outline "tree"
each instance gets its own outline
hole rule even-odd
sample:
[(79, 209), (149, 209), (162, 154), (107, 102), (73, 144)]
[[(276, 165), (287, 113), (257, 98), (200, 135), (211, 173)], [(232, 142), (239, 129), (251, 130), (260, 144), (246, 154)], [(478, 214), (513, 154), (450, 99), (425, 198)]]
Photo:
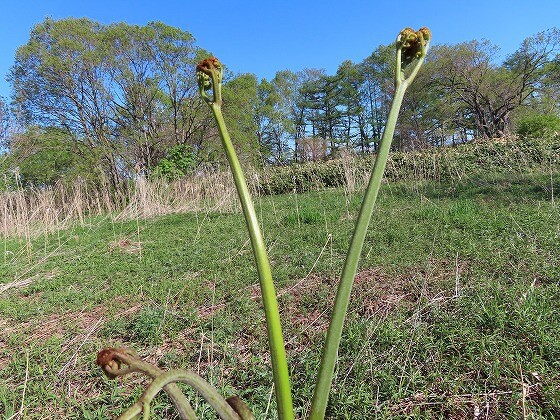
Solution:
[(187, 32), (156, 22), (140, 27), (122, 23), (106, 26), (87, 19), (65, 19), (56, 21), (48, 19), (35, 26), (26, 45), (19, 48), (10, 75), (19, 112), (28, 123), (65, 129), (69, 134), (68, 138), (86, 147), (115, 187), (137, 167), (147, 172), (165, 155), (166, 149), (176, 144), (200, 145), (208, 115), (201, 112), (193, 69), (201, 51), (194, 44), (194, 39)]
[(341, 135), (347, 148), (351, 148), (358, 147), (361, 152), (365, 152), (369, 147), (370, 139), (366, 130), (366, 121), (365, 108), (362, 93), (362, 87), (365, 81), (365, 75), (362, 70), (362, 66), (353, 63), (347, 60), (340, 65), (337, 71), (340, 99), (339, 108), (342, 113), (342, 126)]
[(305, 138), (306, 134), (305, 109), (301, 89), (306, 80), (316, 77), (316, 71), (307, 69), (296, 73), (286, 70), (277, 72), (271, 83), (272, 83), (277, 94), (278, 102), (276, 106), (279, 115), (281, 115), (279, 123), (284, 133), (291, 140), (286, 140), (287, 143), (293, 143), (293, 160), (297, 162), (299, 157), (299, 143), (301, 139)]
[(292, 150), (290, 145), (295, 133), (295, 123), (292, 117), (298, 112), (294, 109), (297, 92), (297, 74), (288, 71), (278, 72), (270, 82), (263, 79), (260, 83), (258, 89), (258, 105), (255, 116), (258, 127), (258, 135), (263, 157), (273, 163), (282, 164), (290, 161)]
[(285, 150), (287, 146), (282, 135), (283, 131), (279, 121), (280, 116), (277, 110), (277, 105), (280, 100), (273, 84), (264, 79), (259, 84), (257, 90), (257, 102), (254, 116), (257, 129), (257, 136), (261, 154), (263, 161), (277, 163), (285, 161)]
[(8, 106), (4, 98), (0, 97), (0, 155), (2, 154), (2, 150), (8, 148), (8, 139), (12, 117)]
[(257, 135), (258, 129), (255, 119), (255, 113), (258, 102), (257, 93), (258, 82), (255, 76), (251, 74), (243, 74), (229, 80), (223, 87), (223, 108), (224, 118), (228, 127), (230, 127), (230, 135), (235, 146), (240, 159), (244, 162), (254, 164), (260, 161), (258, 140)]
[(35, 26), (32, 31), (29, 43), (17, 49), (15, 62), (9, 77), (14, 89), (16, 104), (28, 123), (36, 122), (46, 127), (53, 126), (62, 128), (74, 134), (73, 139), (82, 143), (93, 151), (99, 152), (100, 163), (115, 187), (119, 182), (118, 154), (119, 146), (115, 139), (115, 126), (110, 114), (111, 110), (111, 102), (106, 84), (107, 80), (107, 67), (110, 61), (109, 46), (103, 41), (103, 27), (98, 23), (85, 19), (68, 19), (57, 21), (47, 18), (44, 22)]
[(307, 80), (301, 87), (301, 92), (303, 99), (303, 104), (306, 111), (305, 115), (311, 126), (311, 136), (321, 138), (329, 142), (331, 155), (337, 149), (338, 137), (338, 130), (340, 127), (342, 119), (342, 113), (339, 107), (341, 100), (341, 92), (339, 86), (339, 75), (329, 76), (323, 73), (316, 78)]
[(400, 117), (395, 136), (395, 146), (402, 150), (416, 150), (436, 146), (443, 146), (449, 142), (454, 143), (457, 137), (457, 131), (461, 125), (470, 125), (469, 121), (463, 117), (461, 103), (456, 101), (444, 90), (438, 88), (437, 79), (437, 64), (428, 57), (421, 72), (416, 76), (414, 84), (409, 87), (401, 108)]
[(202, 103), (198, 95), (194, 72), (194, 68), (201, 52), (194, 44), (194, 38), (188, 33), (159, 22), (152, 22), (143, 27), (127, 25), (123, 23), (107, 26), (106, 37), (114, 52), (113, 59), (110, 68), (112, 94), (113, 112), (120, 139), (125, 142), (129, 161), (148, 172), (165, 154), (166, 150), (178, 145), (200, 146), (201, 141), (199, 131), (204, 125), (206, 116), (201, 110)]
[(25, 187), (35, 187), (42, 188), (51, 186), (60, 181), (65, 180), (71, 181), (79, 177), (85, 180), (95, 175), (89, 170), (88, 155), (85, 156), (77, 149), (78, 145), (69, 138), (68, 131), (54, 127), (41, 128), (43, 127), (30, 126), (22, 133), (14, 134), (10, 142), (9, 163), (9, 170), (18, 174), (18, 183)]
[(373, 142), (374, 149), (380, 140), (385, 123), (394, 89), (393, 59), (394, 57), (394, 46), (380, 46), (368, 57), (359, 64), (360, 70), (364, 76), (364, 81), (361, 87), (361, 98), (365, 119), (365, 129), (368, 140), (368, 149)]
[(543, 87), (544, 69), (558, 53), (560, 46), (560, 34), (558, 30), (552, 29), (525, 40), (520, 48), (501, 65), (496, 65), (493, 60), (498, 49), (486, 41), (473, 41), (453, 46), (441, 46), (433, 51), (432, 55), (439, 68), (438, 82), (440, 87), (463, 105), (474, 126), (475, 135), (489, 138), (502, 137), (509, 131), (512, 111), (528, 103), (529, 99), (539, 94)]
[(9, 186), (7, 174), (10, 168), (10, 163), (9, 156), (7, 152), (9, 145), (9, 130), (11, 119), (9, 109), (4, 98), (0, 97), (0, 191), (6, 190)]
[(264, 80), (259, 84), (258, 95), (258, 104), (255, 116), (258, 127), (259, 142), (265, 153), (264, 157), (269, 156), (273, 163), (285, 163), (291, 159), (290, 155), (293, 151), (293, 161), (299, 161), (301, 148), (299, 143), (307, 136), (306, 101), (302, 89), (305, 82), (317, 78), (322, 72), (312, 69), (306, 69), (297, 73), (287, 70), (279, 71), (271, 81)]

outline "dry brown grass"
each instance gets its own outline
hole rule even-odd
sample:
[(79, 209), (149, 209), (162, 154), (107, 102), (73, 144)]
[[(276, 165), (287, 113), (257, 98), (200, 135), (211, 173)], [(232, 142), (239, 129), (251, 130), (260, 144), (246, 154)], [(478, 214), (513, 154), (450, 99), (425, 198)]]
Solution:
[(134, 183), (134, 187), (129, 195), (126, 206), (120, 212), (117, 219), (124, 219), (145, 218), (167, 214), (197, 211), (231, 211), (237, 209), (237, 197), (233, 180), (229, 172), (220, 172), (206, 173), (182, 179), (169, 183), (159, 180), (148, 180), (142, 177), (137, 178)]
[(193, 175), (170, 183), (160, 180), (149, 180), (140, 176), (132, 183), (132, 187), (112, 193), (107, 185), (94, 187), (78, 180), (71, 185), (60, 183), (48, 188), (21, 189), (0, 193), (0, 237), (15, 237), (24, 238), (28, 240), (65, 229), (77, 224), (84, 225), (93, 217), (108, 216), (116, 220), (129, 220), (139, 218), (145, 218), (173, 213), (196, 211), (217, 211), (221, 212), (234, 211), (238, 208), (236, 192), (231, 175), (224, 171)]

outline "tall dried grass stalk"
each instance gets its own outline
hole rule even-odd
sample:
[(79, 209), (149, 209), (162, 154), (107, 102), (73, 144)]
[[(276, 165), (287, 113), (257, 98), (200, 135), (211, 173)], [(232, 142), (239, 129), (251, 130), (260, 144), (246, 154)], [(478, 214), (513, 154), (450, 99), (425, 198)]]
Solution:
[(173, 213), (208, 211), (226, 212), (239, 210), (236, 200), (236, 192), (231, 175), (227, 172), (213, 172), (182, 179), (169, 183), (162, 180), (149, 180), (143, 177), (138, 177), (135, 181), (128, 200), (128, 204), (116, 215), (119, 220), (125, 219), (144, 218)]
[(344, 178), (344, 189), (346, 195), (350, 195), (358, 189), (363, 188), (365, 184), (363, 179), (359, 180), (357, 179), (358, 169), (356, 165), (356, 153), (349, 149), (342, 149), (340, 152), (340, 161), (342, 165), (343, 174)]
[(116, 220), (130, 220), (138, 218), (144, 218), (173, 213), (203, 211), (215, 211), (222, 212), (237, 211), (236, 191), (231, 176), (228, 172), (212, 172), (199, 174), (169, 183), (162, 180), (150, 180), (139, 176), (130, 187), (124, 187), (118, 191), (111, 190), (107, 184), (94, 187), (82, 181), (78, 181), (70, 185), (62, 183), (46, 188), (20, 189), (0, 193), (0, 237), (24, 237), (27, 243), (33, 238), (52, 233), (77, 225), (86, 225), (91, 218), (108, 215)]

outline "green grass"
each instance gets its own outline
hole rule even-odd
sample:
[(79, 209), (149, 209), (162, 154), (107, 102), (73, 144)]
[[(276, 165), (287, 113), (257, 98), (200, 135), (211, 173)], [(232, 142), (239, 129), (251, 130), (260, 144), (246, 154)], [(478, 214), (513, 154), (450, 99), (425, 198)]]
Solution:
[[(538, 174), (524, 175), (484, 175), (459, 183), (393, 183), (383, 186), (368, 234), (341, 348), (328, 413), (329, 418), (472, 418), (476, 413), (493, 418), (560, 418), (560, 208), (552, 200), (554, 191), (560, 191), (560, 175)], [(29, 253), (24, 240), (10, 239), (1, 245), (0, 283), (29, 280), (0, 294), (0, 412), (7, 419), (22, 408), (24, 418), (107, 418), (120, 413), (139, 396), (147, 382), (137, 376), (109, 382), (95, 365), (95, 353), (105, 346), (127, 346), (163, 368), (187, 367), (199, 372), (225, 394), (239, 393), (259, 418), (273, 417), (274, 402), (264, 319), (258, 292), (258, 282), (242, 214), (175, 214), (150, 220), (117, 223), (106, 219), (92, 220), (89, 225), (34, 240)], [(362, 194), (344, 195), (341, 189), (314, 192), (258, 198), (256, 203), (269, 253), (281, 307), (298, 416), (304, 416), (309, 405), (332, 300)], [(156, 401), (156, 418), (169, 418), (173, 411), (164, 395)], [(202, 418), (215, 418), (208, 408), (192, 394), (193, 404)]]

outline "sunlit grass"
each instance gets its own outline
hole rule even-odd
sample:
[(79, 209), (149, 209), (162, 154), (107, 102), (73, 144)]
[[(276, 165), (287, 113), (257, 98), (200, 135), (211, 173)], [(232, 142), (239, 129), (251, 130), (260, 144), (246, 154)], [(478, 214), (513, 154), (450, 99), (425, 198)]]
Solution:
[[(523, 176), (484, 176), (461, 183), (393, 183), (383, 186), (364, 247), (363, 258), (352, 297), (348, 326), (343, 338), (328, 417), (371, 418), (372, 412), (381, 418), (473, 416), (476, 410), (494, 417), (520, 417), (524, 406), (528, 414), (551, 418), (560, 416), (560, 287), (560, 210), (552, 201), (551, 190), (560, 190), (559, 175), (538, 174)], [(104, 418), (119, 414), (119, 405), (131, 405), (146, 384), (138, 379), (125, 383), (108, 382), (94, 364), (95, 352), (107, 344), (129, 346), (164, 368), (187, 367), (199, 372), (226, 395), (239, 391), (260, 419), (265, 417), (271, 392), (267, 342), (253, 261), (240, 214), (188, 213), (145, 220), (113, 223), (106, 219), (32, 241), (33, 262), (29, 264), (24, 240), (8, 239), (6, 260), (0, 260), (1, 283), (21, 282), (0, 294), (0, 411), (9, 417), (23, 407), (25, 418), (40, 418), (46, 411), (63, 417)], [(286, 338), (296, 407), (308, 410), (337, 278), (361, 198), (359, 191), (346, 197), (342, 189), (258, 198), (256, 202), (277, 285)], [(164, 396), (157, 401), (157, 417), (166, 419), (174, 412)], [(211, 411), (199, 401), (195, 408), (202, 418), (211, 418)], [(26, 352), (29, 352), (28, 381), (26, 375)]]

